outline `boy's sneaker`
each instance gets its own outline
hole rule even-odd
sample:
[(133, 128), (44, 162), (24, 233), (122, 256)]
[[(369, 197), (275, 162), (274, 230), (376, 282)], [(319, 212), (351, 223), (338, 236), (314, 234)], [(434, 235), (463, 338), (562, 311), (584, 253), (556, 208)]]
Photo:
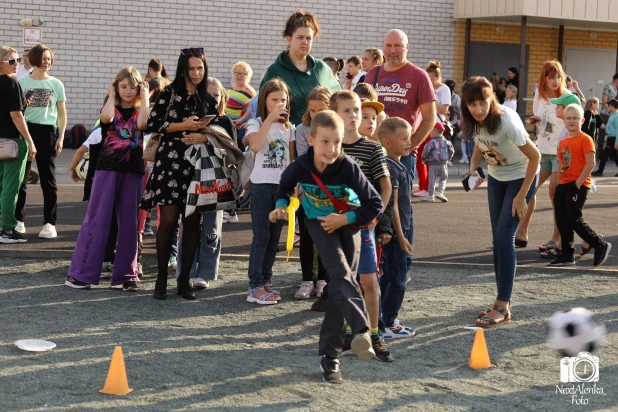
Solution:
[(57, 236), (57, 232), (54, 225), (48, 223), (43, 226), (43, 227), (38, 236), (39, 238), (48, 239), (56, 238)]
[(195, 289), (204, 289), (209, 287), (209, 281), (206, 280), (200, 277), (193, 279), (193, 286), (191, 286)]
[(365, 332), (363, 333), (359, 333), (354, 336), (350, 344), (352, 352), (353, 352), (362, 360), (369, 360), (375, 357), (375, 353), (372, 347), (372, 343), (369, 332)]
[(112, 277), (113, 268), (113, 264), (110, 262), (103, 262), (103, 265), (101, 271), (101, 279), (111, 279)]
[(15, 230), (22, 234), (26, 234), (26, 232), (25, 223), (22, 221), (17, 221), (17, 226), (13, 229)]
[(417, 333), (413, 328), (404, 326), (396, 318), (392, 326), (386, 327), (383, 335), (384, 339), (393, 339), (409, 337), (413, 336)]
[(378, 334), (372, 334), (371, 336), (372, 346), (375, 353), (375, 356), (378, 360), (386, 362), (393, 362), (394, 358), (387, 349), (385, 345), (382, 337)]
[(354, 354), (351, 349), (352, 334), (346, 333), (344, 337), (344, 341), (342, 349), (342, 356), (350, 355)]
[(136, 292), (138, 288), (137, 283), (138, 282), (133, 281), (129, 281), (124, 283), (123, 284), (123, 291), (128, 292)]
[(68, 275), (67, 279), (64, 284), (66, 286), (77, 289), (90, 289), (92, 285), (82, 282), (81, 282), (75, 279)]
[(154, 234), (154, 232), (152, 228), (150, 223), (146, 222), (144, 226), (143, 235), (148, 236), (153, 236)]
[(324, 292), (324, 288), (325, 288), (327, 284), (325, 280), (318, 280), (315, 287), (315, 292), (317, 297), (320, 298), (321, 298)]
[(448, 198), (442, 193), (440, 192), (436, 192), (435, 197), (442, 202), (448, 202)]
[(23, 243), (27, 242), (27, 238), (26, 240), (22, 235), (22, 234), (15, 230), (13, 230), (11, 234), (6, 233), (8, 232), (3, 231), (1, 232), (0, 237), (0, 243), (12, 244), (17, 243)]
[(612, 247), (611, 243), (607, 242), (603, 242), (605, 243), (600, 247), (595, 249), (594, 256), (593, 267), (597, 267), (605, 263), (609, 256)]
[(342, 379), (340, 368), (340, 363), (338, 359), (334, 359), (329, 357), (325, 355), (321, 357), (320, 369), (323, 373), (323, 380), (327, 382), (331, 382), (333, 383), (340, 382)]
[(555, 259), (550, 262), (551, 267), (552, 266), (573, 266), (575, 265), (574, 256), (572, 255), (568, 255), (564, 253), (560, 253)]
[(426, 190), (419, 190), (415, 194), (413, 190), (413, 196), (418, 197), (425, 197), (429, 195), (429, 192)]
[(328, 299), (323, 296), (317, 300), (317, 301), (312, 304), (311, 309), (312, 311), (321, 312), (325, 312), (327, 307)]
[(426, 196), (421, 200), (429, 202), (434, 202), (434, 196), (432, 195), (428, 195)]
[(236, 212), (229, 213), (225, 211), (223, 213), (223, 223), (235, 223), (239, 222), (238, 216), (237, 216)]
[(170, 255), (168, 262), (168, 267), (174, 269), (174, 271), (177, 267), (177, 260), (176, 256), (172, 255)]

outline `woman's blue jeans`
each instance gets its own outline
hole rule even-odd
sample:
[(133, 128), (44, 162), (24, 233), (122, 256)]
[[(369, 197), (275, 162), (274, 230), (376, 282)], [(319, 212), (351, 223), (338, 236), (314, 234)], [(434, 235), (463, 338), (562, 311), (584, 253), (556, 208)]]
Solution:
[[(488, 200), (493, 239), (493, 257), (497, 288), (497, 300), (504, 301), (510, 301), (515, 277), (517, 260), (515, 249), (515, 235), (519, 220), (516, 216), (512, 216), (512, 208), (513, 200), (519, 192), (523, 183), (523, 178), (510, 181), (500, 181), (488, 175)], [(538, 175), (534, 180), (526, 196), (526, 202), (529, 203), (536, 190)]]
[[(200, 239), (193, 263), (190, 272), (190, 278), (201, 278), (207, 280), (216, 280), (218, 276), (222, 241), (221, 239), (223, 218), (223, 211), (214, 211), (202, 213), (202, 223)], [(180, 242), (177, 258), (176, 278), (179, 276), (182, 266), (182, 242)], [(181, 231), (181, 239), (182, 237), (182, 229)]]

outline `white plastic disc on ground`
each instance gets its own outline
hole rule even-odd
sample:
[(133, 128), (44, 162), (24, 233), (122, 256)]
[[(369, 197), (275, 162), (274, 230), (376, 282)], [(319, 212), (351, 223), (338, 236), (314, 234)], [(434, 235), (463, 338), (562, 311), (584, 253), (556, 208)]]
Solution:
[(15, 342), (15, 345), (19, 348), (26, 351), (42, 352), (51, 350), (56, 347), (56, 344), (52, 342), (43, 340), (20, 340)]

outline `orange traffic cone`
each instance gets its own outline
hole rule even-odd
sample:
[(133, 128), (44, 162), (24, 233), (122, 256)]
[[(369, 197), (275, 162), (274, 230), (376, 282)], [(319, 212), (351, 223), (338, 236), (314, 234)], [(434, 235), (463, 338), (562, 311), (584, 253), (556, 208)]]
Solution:
[(484, 332), (482, 328), (477, 328), (471, 354), (469, 362), (469, 367), (475, 369), (483, 369), (491, 367), (491, 365), (484, 335)]
[(104, 388), (100, 392), (102, 393), (116, 395), (126, 395), (134, 390), (128, 387), (128, 383), (122, 350), (120, 346), (116, 346), (114, 351)]

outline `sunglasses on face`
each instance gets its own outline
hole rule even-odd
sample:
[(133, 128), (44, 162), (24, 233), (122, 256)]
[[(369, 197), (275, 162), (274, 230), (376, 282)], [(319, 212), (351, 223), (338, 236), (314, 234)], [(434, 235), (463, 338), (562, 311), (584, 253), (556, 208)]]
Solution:
[(1, 62), (3, 63), (7, 63), (12, 66), (12, 65), (19, 64), (21, 63), (22, 59), (23, 58), (19, 58), (15, 59), (12, 59), (4, 61)]
[(187, 57), (195, 56), (199, 56), (204, 54), (204, 48), (187, 48), (181, 50), (181, 54), (184, 56), (189, 56)]

